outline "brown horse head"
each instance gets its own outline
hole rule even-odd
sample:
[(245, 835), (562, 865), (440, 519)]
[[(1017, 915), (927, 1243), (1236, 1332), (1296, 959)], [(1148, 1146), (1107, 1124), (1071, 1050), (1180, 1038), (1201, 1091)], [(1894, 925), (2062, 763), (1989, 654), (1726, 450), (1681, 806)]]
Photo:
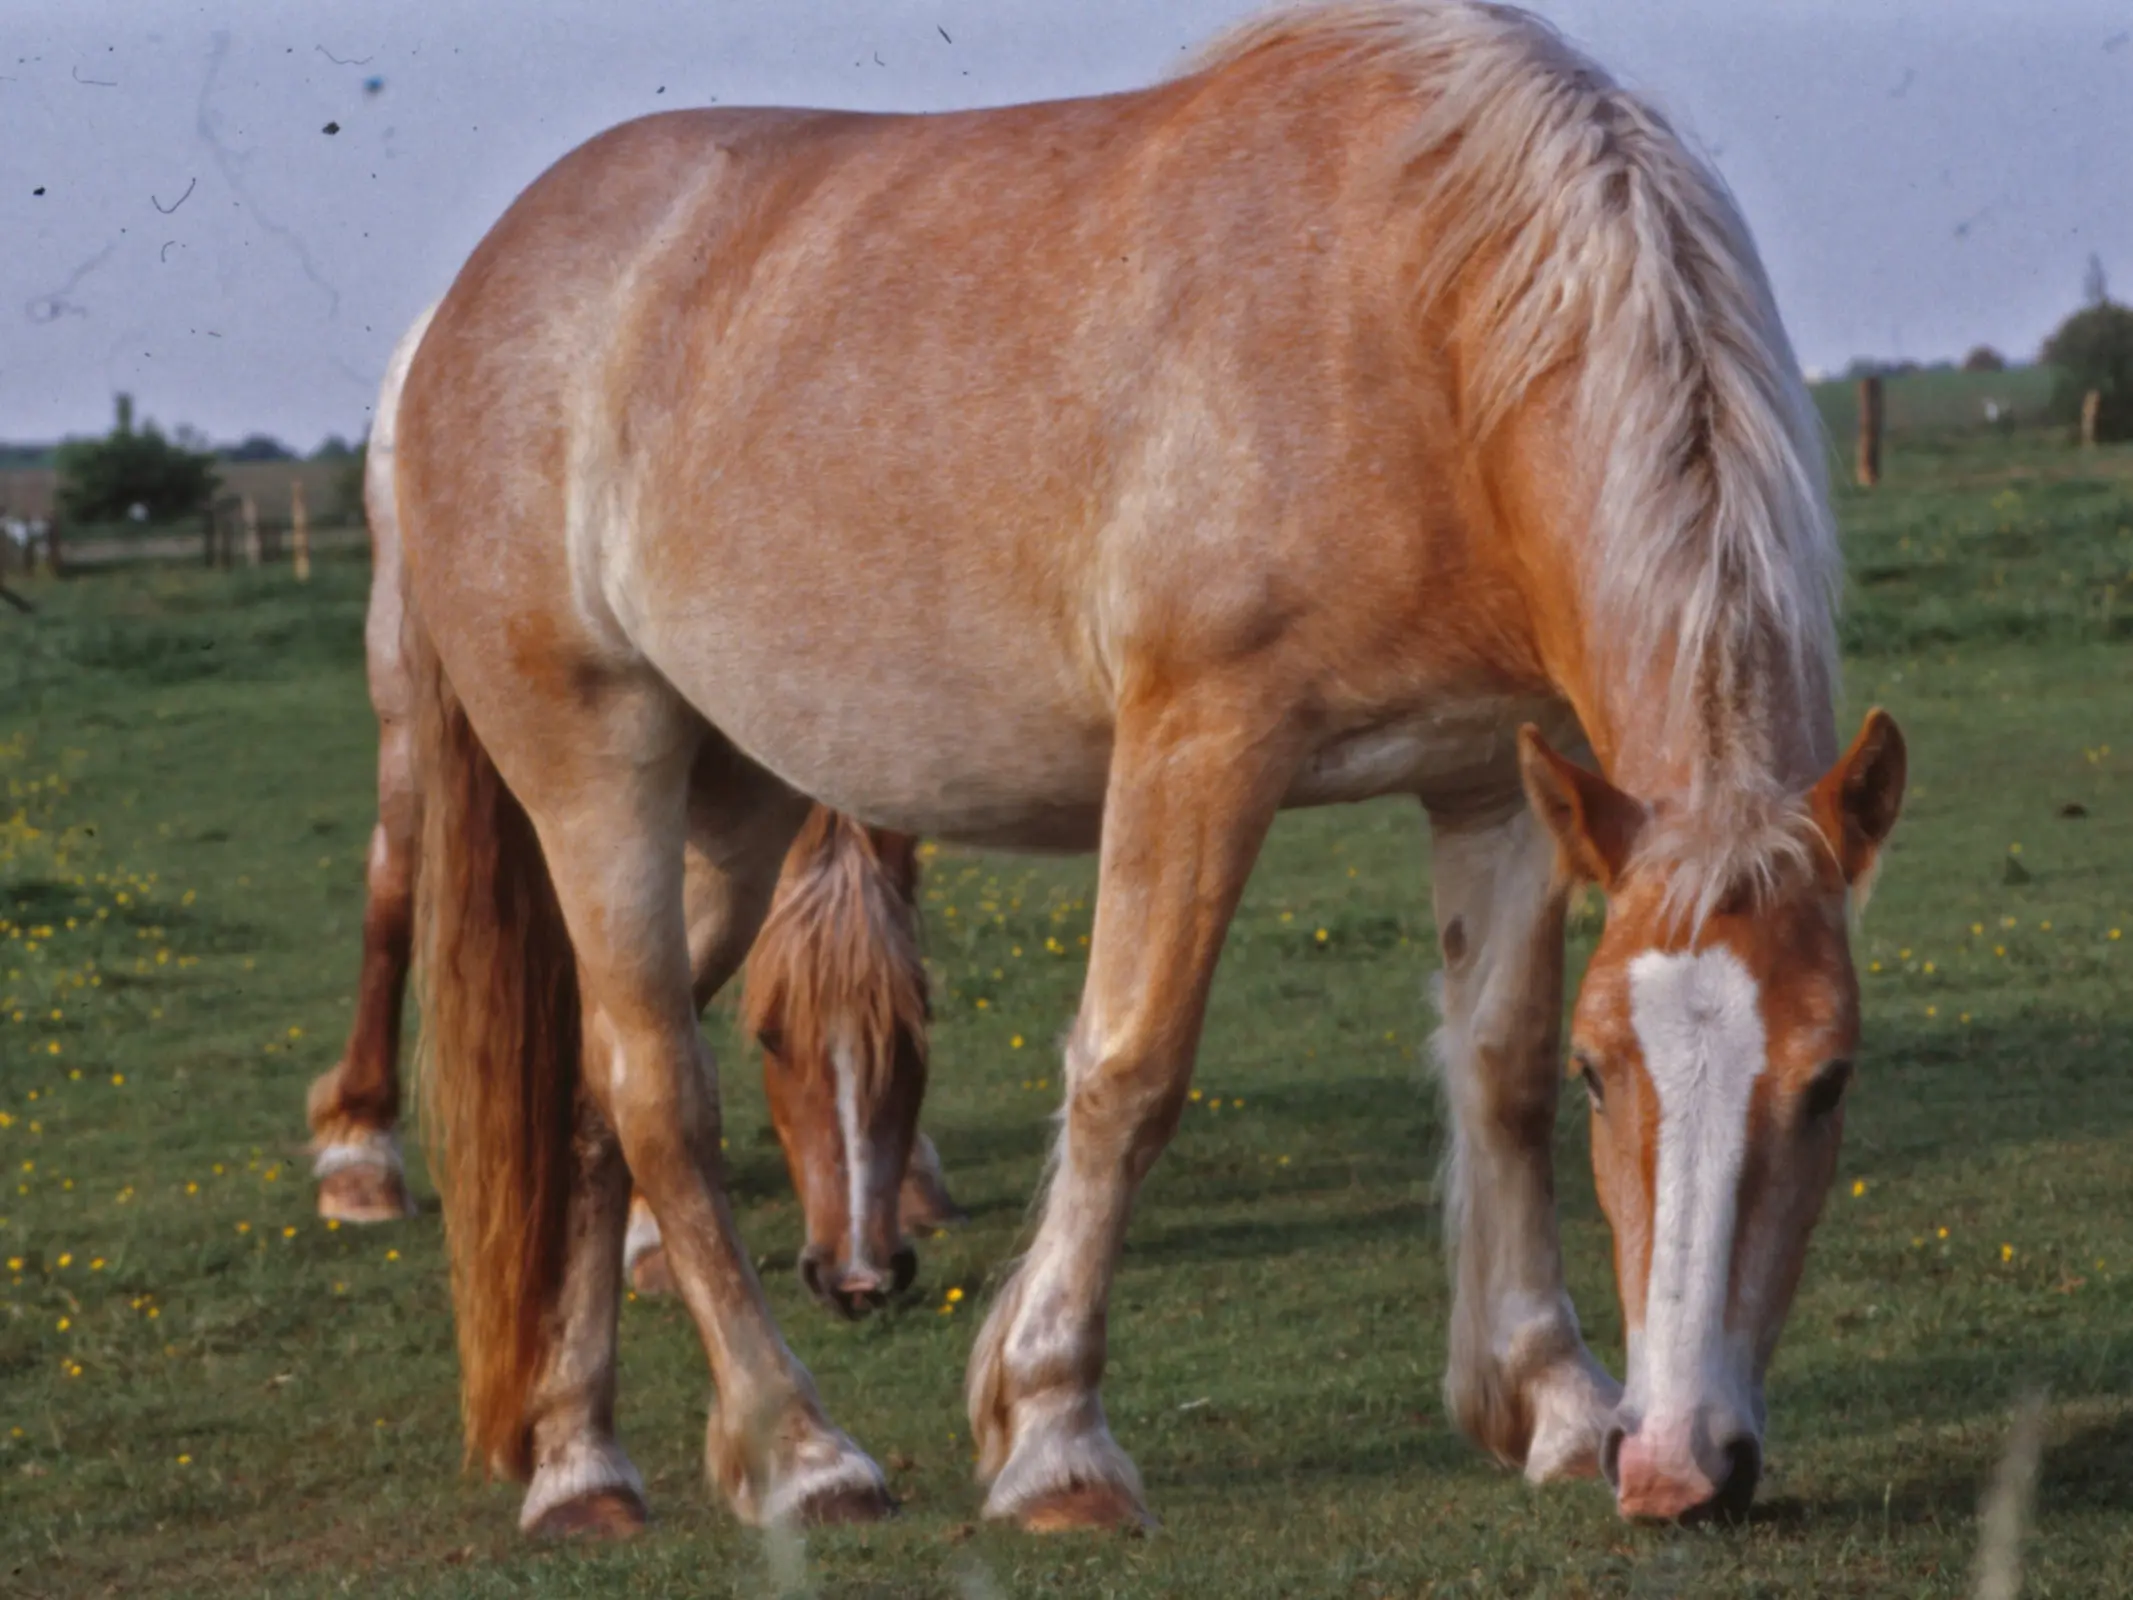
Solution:
[[(1596, 1190), (1612, 1226), (1628, 1350), (1625, 1394), (1600, 1456), (1625, 1515), (1671, 1518), (1706, 1509), (1745, 1510), (1760, 1474), (1764, 1379), (1836, 1162), (1859, 1027), (1858, 988), (1848, 949), (1848, 898), (1866, 885), (1902, 802), (1906, 750), (1894, 720), (1875, 710), (1848, 751), (1811, 790), (1700, 850), (1670, 816), (1553, 753), (1530, 727), (1521, 740), (1525, 785), (1570, 874), (1605, 892), (1608, 918), (1573, 1011), (1571, 1067), (1588, 1092)], [(1700, 883), (1714, 845), (1739, 876)]]
[(909, 1284), (917, 1263), (903, 1226), (939, 1226), (957, 1219), (930, 1146), (916, 1131), (927, 1079), (927, 986), (916, 940), (917, 841), (904, 835), (871, 829), (817, 806), (788, 853), (772, 910), (750, 956), (743, 1008), (745, 1024), (765, 1048), (765, 1093), (805, 1216), (808, 1237), (798, 1267), (804, 1284), (824, 1303), (848, 1316), (860, 1316)]

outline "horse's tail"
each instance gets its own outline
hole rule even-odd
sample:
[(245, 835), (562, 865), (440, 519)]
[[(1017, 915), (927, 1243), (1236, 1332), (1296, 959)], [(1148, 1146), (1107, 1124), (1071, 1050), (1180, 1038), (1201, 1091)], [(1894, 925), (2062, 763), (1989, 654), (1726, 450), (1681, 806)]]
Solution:
[(580, 995), (573, 949), (532, 823), (500, 776), (441, 668), (429, 634), (410, 606), (407, 635), (416, 702), (417, 763), (424, 790), (421, 872), (417, 892), (417, 947), (422, 959), (424, 1134), (443, 1201), (461, 1365), (466, 1458), (498, 1474), (523, 1478), (530, 1470), (529, 1402), (544, 1352), (544, 1321), (560, 1285), (570, 1168), (570, 1142), (581, 1047)]
[(870, 828), (819, 805), (813, 808), (785, 858), (773, 905), (749, 957), (742, 1003), (743, 1026), (791, 1071), (828, 1074), (834, 1047), (849, 1048), (863, 1078), (859, 1093), (870, 1101), (879, 1086), (872, 1078), (895, 1071), (899, 1062), (923, 1075), (927, 1058), (928, 987), (920, 951), (916, 897), (919, 869), (914, 837)]

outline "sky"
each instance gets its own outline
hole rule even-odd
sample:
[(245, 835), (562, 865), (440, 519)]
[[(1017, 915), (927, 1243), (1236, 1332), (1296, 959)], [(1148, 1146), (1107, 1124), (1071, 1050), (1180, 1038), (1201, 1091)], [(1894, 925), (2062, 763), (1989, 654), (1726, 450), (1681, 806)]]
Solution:
[[(228, 441), (261, 430), (307, 451), (328, 434), (361, 435), (389, 348), (522, 186), (574, 144), (631, 115), (711, 102), (927, 110), (1107, 91), (1149, 82), (1218, 28), (1259, 8), (1252, 0), (195, 0), (0, 0), (0, 440), (37, 441), (107, 429), (115, 391), (131, 391), (142, 415)], [(1749, 217), (1803, 365), (1837, 370), (1853, 357), (1952, 359), (1979, 342), (2025, 358), (2079, 301), (2088, 256), (2100, 256), (2119, 299), (2133, 299), (2133, 0), (1539, 0), (1534, 4), (1622, 79), (1650, 96), (1714, 158)]]

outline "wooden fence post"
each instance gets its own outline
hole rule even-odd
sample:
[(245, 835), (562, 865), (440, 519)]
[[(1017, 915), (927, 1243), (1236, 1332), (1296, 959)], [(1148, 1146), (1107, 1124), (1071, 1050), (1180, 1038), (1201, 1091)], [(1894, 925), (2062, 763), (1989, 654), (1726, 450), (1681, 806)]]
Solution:
[(1874, 488), (1879, 482), (1884, 414), (1884, 387), (1881, 377), (1871, 375), (1858, 380), (1858, 409), (1859, 413), (1856, 470), (1856, 481), (1860, 488)]
[(241, 501), (241, 516), (244, 533), (244, 547), (247, 566), (255, 568), (261, 564), (262, 558), (261, 536), (256, 505), (251, 495), (244, 495)]
[(55, 579), (64, 576), (63, 546), (61, 520), (56, 506), (47, 522), (44, 542), (47, 573)]
[(2100, 390), (2090, 389), (2084, 394), (2080, 416), (2080, 443), (2083, 448), (2093, 448), (2097, 441), (2097, 429), (2101, 398)]
[(311, 569), (307, 508), (302, 479), (293, 479), (291, 485), (291, 533), (293, 572), (295, 580), (300, 583), (308, 581)]

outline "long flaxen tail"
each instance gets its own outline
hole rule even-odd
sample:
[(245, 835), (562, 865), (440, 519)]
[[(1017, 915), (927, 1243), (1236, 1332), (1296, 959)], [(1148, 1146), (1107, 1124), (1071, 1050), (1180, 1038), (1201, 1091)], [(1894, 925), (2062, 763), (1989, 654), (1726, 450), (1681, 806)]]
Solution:
[(425, 629), (410, 609), (407, 630), (423, 798), (422, 870), (417, 893), (417, 947), (422, 965), (422, 1069), (425, 1139), (443, 1203), (461, 1367), (466, 1458), (496, 1474), (523, 1479), (530, 1471), (528, 1404), (543, 1357), (545, 1320), (560, 1283), (570, 1171), (570, 1141), (582, 1037), (580, 998), (573, 950), (532, 822), (503, 781), (445, 676)]

